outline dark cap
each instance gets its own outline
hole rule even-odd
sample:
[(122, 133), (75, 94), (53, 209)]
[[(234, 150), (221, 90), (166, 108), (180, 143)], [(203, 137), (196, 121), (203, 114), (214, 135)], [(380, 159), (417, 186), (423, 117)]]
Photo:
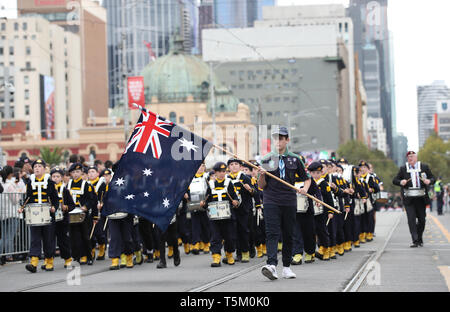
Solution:
[(36, 160), (32, 163), (32, 167), (33, 169), (35, 165), (38, 164), (42, 165), (44, 168), (46, 165), (46, 164), (44, 160), (42, 159), (38, 159)]
[(278, 127), (276, 127), (272, 130), (271, 135), (272, 136), (280, 135), (285, 136), (289, 136), (288, 129), (286, 127), (282, 126)]
[(415, 154), (417, 153), (413, 151), (409, 151), (406, 153), (406, 157), (410, 156), (409, 155)]
[(336, 167), (342, 169), (340, 170), (344, 170), (342, 166), (339, 164), (337, 164)]
[(312, 162), (307, 168), (309, 172), (320, 171), (322, 171), (323, 167), (323, 164), (321, 162), (317, 161), (314, 162)]
[(50, 172), (50, 175), (53, 175), (54, 173), (58, 173), (62, 176), (64, 176), (64, 170), (61, 168), (57, 166), (57, 167), (52, 168)]
[(100, 177), (101, 177), (105, 175), (110, 175), (112, 174), (112, 170), (110, 169), (105, 169), (101, 172)]
[(329, 161), (325, 159), (321, 159), (320, 161), (319, 159), (319, 163), (321, 163), (321, 164), (326, 166), (327, 165), (329, 164)]
[(83, 166), (79, 163), (74, 163), (70, 166), (69, 171), (70, 172), (71, 172), (75, 170), (83, 170)]
[(213, 169), (215, 172), (218, 171), (226, 171), (227, 167), (227, 165), (226, 164), (222, 162), (219, 162), (214, 165)]
[(227, 165), (229, 165), (234, 162), (238, 163), (238, 164), (242, 165), (242, 161), (240, 159), (236, 158), (230, 158), (227, 163)]
[(359, 167), (360, 167), (364, 166), (368, 168), (369, 168), (369, 165), (366, 161), (362, 160), (361, 162), (360, 160)]
[(95, 166), (89, 166), (87, 170), (88, 170), (88, 171), (92, 169), (93, 170), (97, 171), (98, 173), (98, 168)]
[(338, 163), (341, 163), (348, 164), (348, 161), (344, 158), (340, 158), (338, 161)]

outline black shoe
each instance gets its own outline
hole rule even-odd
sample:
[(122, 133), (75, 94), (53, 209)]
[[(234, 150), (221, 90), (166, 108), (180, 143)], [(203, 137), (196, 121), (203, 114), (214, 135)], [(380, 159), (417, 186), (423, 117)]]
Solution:
[(27, 264), (26, 267), (27, 270), (32, 273), (36, 273), (37, 269), (36, 267), (31, 264)]
[(409, 248), (416, 248), (420, 245), (416, 242), (415, 242), (409, 246), (411, 247)]
[(256, 254), (256, 251), (254, 247), (252, 248), (250, 248), (249, 253), (250, 258), (254, 258)]
[(46, 270), (46, 265), (44, 264), (42, 265), (41, 266), (41, 270)]
[(105, 260), (105, 256), (97, 256), (96, 260), (98, 261), (101, 260), (99, 261), (104, 260)]
[(151, 252), (148, 256), (147, 260), (144, 262), (149, 263), (153, 263), (154, 262), (153, 255)]
[(176, 266), (180, 265), (181, 261), (180, 256), (179, 254), (174, 254), (174, 265)]
[(199, 250), (197, 249), (193, 249), (192, 252), (194, 255), (199, 255)]
[(219, 267), (222, 265), (219, 263), (211, 263), (211, 267)]
[(158, 269), (163, 268), (167, 268), (167, 266), (165, 262), (161, 262), (161, 260), (157, 265), (157, 267)]
[(222, 260), (222, 263), (227, 264), (228, 264), (228, 260), (225, 256)]
[(93, 259), (89, 260), (88, 259), (87, 265), (93, 265), (93, 261), (94, 263)]
[(236, 256), (235, 261), (238, 262), (242, 262), (242, 255), (240, 254)]

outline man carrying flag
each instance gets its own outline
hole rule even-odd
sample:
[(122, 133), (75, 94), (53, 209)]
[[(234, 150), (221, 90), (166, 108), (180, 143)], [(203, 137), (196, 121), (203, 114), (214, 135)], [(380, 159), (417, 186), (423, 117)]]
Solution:
[(196, 172), (212, 147), (208, 141), (182, 128), (160, 116), (140, 107), (141, 115), (127, 144), (124, 153), (119, 161), (102, 209), (102, 215), (106, 216), (119, 212), (124, 212), (143, 217), (152, 222), (162, 231), (166, 230), (193, 178)]

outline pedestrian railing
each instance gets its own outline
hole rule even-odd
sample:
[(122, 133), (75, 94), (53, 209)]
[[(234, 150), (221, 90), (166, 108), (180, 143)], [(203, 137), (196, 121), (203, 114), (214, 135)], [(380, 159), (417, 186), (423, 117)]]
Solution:
[(26, 224), (22, 214), (18, 212), (23, 200), (25, 194), (19, 193), (2, 193), (0, 196), (0, 256), (9, 256), (26, 253), (29, 251), (30, 234), (29, 228)]

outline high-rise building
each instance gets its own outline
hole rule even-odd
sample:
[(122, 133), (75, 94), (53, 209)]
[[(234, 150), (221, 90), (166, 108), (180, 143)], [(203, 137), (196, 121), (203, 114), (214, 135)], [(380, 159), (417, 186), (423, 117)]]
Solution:
[[(394, 84), (393, 62), (391, 49), (392, 47), (392, 39), (388, 27), (387, 8), (388, 4), (388, 0), (351, 0), (348, 10), (348, 15), (352, 18), (354, 27), (354, 49), (359, 57), (359, 64), (363, 77), (368, 99), (368, 116), (375, 118), (382, 118), (386, 134), (387, 150), (388, 155), (392, 155), (393, 143), (392, 139), (395, 134), (393, 130), (396, 124), (395, 115), (391, 112), (395, 111), (395, 100), (393, 88)], [(381, 127), (381, 122), (376, 124)]]
[[(198, 9), (196, 0), (157, 0), (139, 1), (109, 0), (102, 3), (106, 9), (108, 18), (108, 56), (110, 88), (110, 106), (114, 107), (123, 102), (123, 76), (137, 76), (150, 61), (149, 47), (157, 57), (168, 54), (170, 44), (170, 38), (176, 34), (183, 35), (184, 49), (185, 53), (198, 53), (199, 49)], [(126, 54), (128, 72), (124, 74), (122, 70), (122, 53)], [(122, 49), (122, 37), (125, 33), (125, 48)]]
[(394, 144), (396, 148), (394, 149), (395, 153), (393, 156), (393, 158), (397, 166), (399, 167), (405, 164), (405, 156), (408, 150), (408, 140), (406, 136), (402, 133), (398, 133), (394, 138)]
[[(0, 22), (1, 35), (0, 52), (0, 73), (1, 83), (8, 81), (13, 88), (0, 94), (0, 118), (12, 121), (7, 126), (23, 123), (24, 136), (31, 136), (34, 140), (47, 139), (59, 139), (76, 138), (78, 135), (77, 131), (83, 126), (82, 113), (84, 108), (81, 97), (83, 72), (81, 64), (81, 45), (79, 36), (51, 23), (42, 17), (38, 16), (4, 20)], [(12, 140), (13, 138), (5, 137), (2, 132), (2, 140)]]
[(233, 28), (252, 27), (255, 21), (262, 17), (262, 8), (265, 6), (275, 6), (275, 0), (243, 0), (239, 1), (233, 0), (214, 0), (215, 23), (219, 25), (222, 28)]
[(80, 71), (82, 75), (82, 90), (77, 96), (82, 98), (82, 122), (85, 126), (88, 117), (104, 117), (108, 115), (108, 69), (106, 41), (107, 37), (107, 32), (106, 11), (97, 2), (89, 0), (78, 0), (74, 1), (64, 0), (43, 1), (27, 0), (20, 0), (17, 2), (19, 17), (32, 17), (39, 16), (79, 36), (81, 45), (79, 53), (81, 54), (81, 64)]
[[(421, 148), (424, 144), (426, 140), (436, 130), (436, 115), (438, 111), (442, 112), (442, 103), (450, 103), (450, 88), (446, 85), (444, 81), (434, 81), (431, 85), (421, 86), (417, 86), (418, 106), (418, 121), (419, 147)], [(448, 105), (444, 105), (444, 107), (448, 107)]]

